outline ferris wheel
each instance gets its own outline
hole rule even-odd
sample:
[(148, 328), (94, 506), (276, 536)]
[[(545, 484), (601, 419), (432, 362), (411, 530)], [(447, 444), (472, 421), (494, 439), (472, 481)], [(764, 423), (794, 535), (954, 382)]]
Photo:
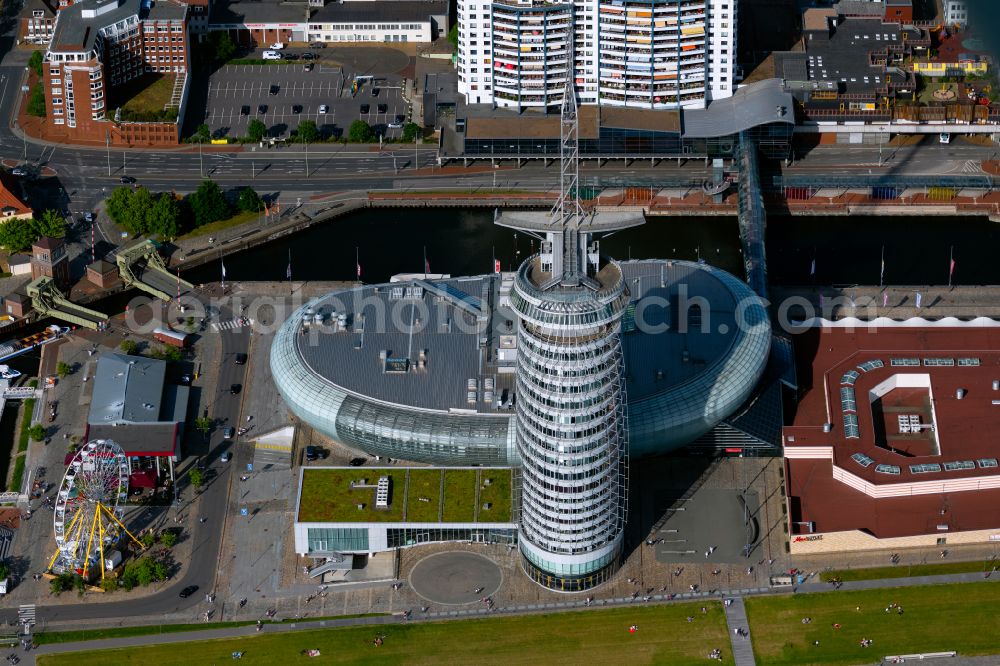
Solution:
[(57, 573), (74, 572), (86, 579), (91, 566), (98, 566), (103, 580), (105, 574), (104, 557), (107, 548), (113, 546), (124, 533), (137, 544), (142, 546), (125, 527), (121, 520), (128, 491), (130, 464), (121, 447), (112, 440), (98, 440), (86, 443), (74, 456), (65, 473), (56, 496), (54, 511), (54, 533), (57, 549), (49, 564), (49, 570)]

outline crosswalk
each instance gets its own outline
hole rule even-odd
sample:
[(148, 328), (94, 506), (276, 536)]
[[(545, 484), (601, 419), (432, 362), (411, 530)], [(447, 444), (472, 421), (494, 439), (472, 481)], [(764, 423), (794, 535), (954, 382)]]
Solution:
[(980, 162), (973, 160), (967, 160), (963, 165), (962, 169), (963, 173), (967, 173), (974, 174), (983, 173)]
[(19, 624), (23, 625), (28, 624), (32, 625), (36, 624), (36, 606), (32, 603), (27, 605), (20, 605), (18, 611), (18, 618)]
[(253, 326), (255, 322), (255, 319), (244, 317), (239, 317), (229, 321), (213, 323), (211, 324), (212, 330), (218, 332), (238, 329), (244, 326)]
[(4, 560), (9, 556), (12, 543), (14, 536), (14, 532), (9, 528), (0, 526), (0, 561)]

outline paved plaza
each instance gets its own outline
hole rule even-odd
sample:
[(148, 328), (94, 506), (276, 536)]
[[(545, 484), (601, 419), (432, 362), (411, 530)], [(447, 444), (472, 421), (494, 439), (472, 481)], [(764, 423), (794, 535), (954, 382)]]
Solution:
[(460, 605), (474, 603), (497, 592), (503, 580), (502, 572), (494, 562), (482, 554), (465, 551), (450, 551), (429, 555), (414, 566), (409, 576), (409, 582), (416, 594), (430, 602), (445, 605)]

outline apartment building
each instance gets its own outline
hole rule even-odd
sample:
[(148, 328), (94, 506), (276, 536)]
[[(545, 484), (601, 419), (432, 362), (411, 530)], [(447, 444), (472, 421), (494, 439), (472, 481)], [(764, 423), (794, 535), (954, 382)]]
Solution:
[(710, 100), (731, 97), (734, 88), (738, 0), (586, 0), (574, 3), (539, 0), (458, 0), (459, 45), (458, 62), (459, 90), (470, 104), (489, 104), (521, 110), (532, 108), (558, 109), (567, 80), (571, 77), (581, 103), (645, 108), (703, 108)]
[(43, 68), (47, 116), (54, 126), (64, 126), (70, 139), (105, 140), (110, 130), (108, 120), (114, 119), (114, 110), (108, 107), (108, 100), (116, 88), (148, 72), (186, 74), (188, 64), (187, 5), (171, 0), (84, 0), (78, 3), (60, 7)]

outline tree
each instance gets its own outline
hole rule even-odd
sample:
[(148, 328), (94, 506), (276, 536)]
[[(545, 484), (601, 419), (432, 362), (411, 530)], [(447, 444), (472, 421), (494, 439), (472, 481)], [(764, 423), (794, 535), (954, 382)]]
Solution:
[(200, 432), (207, 438), (207, 436), (212, 426), (212, 422), (209, 418), (205, 417), (200, 417), (195, 420), (195, 428)]
[(140, 538), (140, 542), (147, 548), (151, 547), (155, 542), (155, 534), (150, 531), (146, 531)]
[(52, 593), (58, 596), (61, 592), (70, 590), (74, 587), (76, 582), (75, 579), (79, 578), (82, 584), (82, 578), (72, 573), (67, 572), (58, 575), (50, 580), (50, 589)]
[(118, 581), (116, 577), (112, 575), (108, 575), (103, 579), (101, 583), (101, 587), (104, 592), (112, 592), (118, 589), (119, 585)]
[(37, 217), (32, 220), (34, 229), (38, 236), (63, 237), (65, 234), (66, 226), (65, 219), (61, 213), (54, 209), (47, 209), (42, 213), (41, 218)]
[(167, 548), (172, 548), (176, 544), (178, 536), (176, 532), (172, 530), (166, 530), (160, 534), (159, 539), (160, 543)]
[(200, 469), (194, 468), (189, 473), (189, 479), (191, 484), (196, 490), (200, 489), (204, 482), (203, 474)]
[(208, 141), (211, 137), (211, 132), (210, 128), (207, 124), (203, 123), (197, 127), (195, 134), (192, 138), (202, 142)]
[(299, 123), (298, 128), (298, 140), (303, 143), (313, 143), (320, 139), (320, 133), (314, 120), (304, 120)]
[(216, 31), (209, 34), (216, 62), (225, 62), (233, 58), (236, 53), (237, 48), (227, 31)]
[(183, 353), (178, 347), (157, 347), (149, 351), (149, 356), (156, 359), (171, 362), (180, 362), (183, 358)]
[(132, 340), (126, 339), (121, 342), (120, 348), (124, 354), (129, 355), (136, 355), (138, 351), (138, 344)]
[(187, 197), (194, 217), (195, 226), (200, 226), (230, 217), (230, 207), (218, 185), (212, 180), (204, 180), (193, 193)]
[(9, 566), (5, 563), (0, 563), (0, 580), (8, 578), (10, 574)]
[(45, 96), (41, 81), (38, 81), (32, 88), (26, 109), (27, 114), (38, 117), (46, 117)]
[(371, 141), (374, 136), (374, 132), (368, 123), (362, 120), (354, 120), (349, 127), (348, 134), (349, 141), (357, 143), (363, 143)]
[(458, 23), (456, 22), (449, 31), (447, 37), (448, 41), (452, 44), (453, 48), (457, 50), (458, 46)]
[(43, 55), (42, 51), (34, 51), (29, 58), (28, 65), (34, 71), (37, 76), (41, 77), (43, 74)]
[(34, 441), (41, 441), (45, 439), (47, 432), (45, 427), (39, 423), (35, 423), (27, 431), (30, 438)]
[(64, 378), (71, 373), (72, 367), (67, 363), (62, 361), (58, 361), (56, 368), (56, 372), (60, 379)]
[(133, 188), (125, 186), (117, 188), (108, 199), (105, 208), (108, 214), (115, 223), (121, 226), (134, 235), (145, 233), (148, 225), (147, 220), (148, 213), (153, 204), (153, 195), (144, 187)]
[(256, 191), (249, 187), (245, 187), (240, 192), (237, 202), (237, 208), (242, 212), (255, 212), (261, 210), (264, 206), (262, 199)]
[(153, 204), (147, 209), (145, 222), (146, 232), (152, 234), (156, 234), (163, 238), (173, 238), (180, 234), (181, 229), (180, 224), (181, 210), (178, 201), (172, 194), (164, 192), (155, 198)]
[(33, 221), (18, 219), (3, 222), (0, 226), (0, 245), (10, 253), (19, 252), (28, 249), (37, 237), (34, 228)]
[(403, 126), (402, 140), (407, 143), (415, 141), (416, 138), (422, 135), (422, 129), (420, 125), (412, 122), (408, 122)]
[(247, 137), (253, 142), (261, 142), (267, 131), (267, 126), (260, 120), (255, 118), (248, 123), (247, 130)]

